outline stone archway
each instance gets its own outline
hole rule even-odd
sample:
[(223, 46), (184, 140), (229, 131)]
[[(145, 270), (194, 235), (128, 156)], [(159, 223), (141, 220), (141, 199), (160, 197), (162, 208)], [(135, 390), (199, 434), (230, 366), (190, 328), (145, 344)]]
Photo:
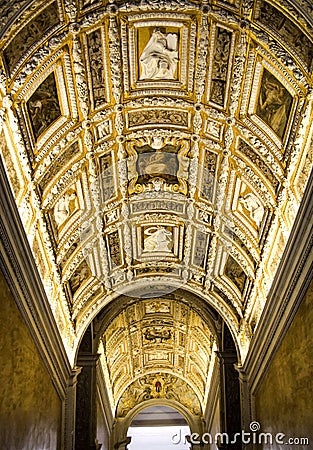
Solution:
[(189, 444), (187, 439), (191, 434), (190, 428), (184, 416), (175, 409), (171, 407), (163, 405), (154, 405), (140, 411), (133, 419), (128, 430), (127, 435), (132, 439), (128, 447), (130, 450), (144, 450), (148, 448), (151, 450), (162, 448), (164, 450), (175, 450), (175, 446), (179, 445), (180, 450), (189, 450)]
[(240, 390), (238, 373), (234, 366), (239, 360), (236, 344), (226, 323), (203, 301), (195, 299), (192, 304), (189, 298), (183, 298), (182, 293), (175, 293), (158, 298), (139, 299), (133, 298), (121, 298), (117, 310), (109, 305), (90, 325), (81, 342), (76, 364), (83, 368), (78, 377), (76, 423), (76, 449), (95, 448), (97, 429), (96, 393), (98, 382), (98, 395), (106, 395), (107, 409), (114, 422), (110, 432), (110, 448), (125, 447), (128, 443), (127, 430), (136, 414), (151, 404), (165, 404), (178, 410), (186, 418), (191, 430), (199, 434), (207, 432), (214, 407), (209, 400), (214, 394), (219, 397), (218, 430), (233, 435), (241, 430)]
[[(168, 442), (163, 443), (170, 446), (172, 437), (173, 437), (172, 444), (186, 442), (191, 433), (196, 433), (201, 434), (204, 432), (201, 417), (193, 414), (184, 406), (174, 400), (155, 398), (143, 402), (137, 405), (124, 417), (118, 417), (116, 420), (113, 434), (114, 440), (113, 448), (123, 450), (132, 442), (131, 429), (144, 423), (144, 427), (159, 427), (156, 433), (154, 433), (155, 439), (163, 428), (171, 426), (172, 435), (168, 432)], [(146, 411), (150, 412), (152, 419), (147, 418)], [(138, 447), (136, 446), (134, 450)]]
[(187, 437), (191, 434), (190, 428), (184, 416), (175, 409), (169, 406), (161, 405), (154, 405), (140, 411), (133, 419), (126, 435), (132, 439), (128, 447), (131, 450), (145, 450), (148, 446), (150, 450), (156, 447), (169, 450), (173, 450), (173, 445), (180, 445), (180, 448), (185, 450), (189, 448)]

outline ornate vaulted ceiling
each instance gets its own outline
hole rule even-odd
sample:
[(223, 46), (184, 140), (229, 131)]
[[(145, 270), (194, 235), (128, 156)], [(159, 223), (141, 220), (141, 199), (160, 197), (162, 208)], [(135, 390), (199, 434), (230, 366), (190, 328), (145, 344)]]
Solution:
[(199, 415), (205, 408), (216, 356), (215, 352), (218, 348), (218, 338), (213, 318), (207, 310), (205, 320), (199, 311), (199, 305), (190, 306), (191, 300), (180, 292), (166, 295), (161, 298), (137, 299), (128, 300), (121, 311), (114, 314), (110, 313), (101, 321), (100, 334), (100, 345), (101, 361), (104, 372), (113, 411), (117, 408), (117, 417), (124, 417), (136, 405), (145, 400), (154, 399), (166, 399), (179, 402), (188, 409), (192, 414)]
[[(161, 333), (157, 317), (147, 318), (153, 297), (167, 296), (179, 288), (202, 297), (218, 312), (228, 325), (244, 360), (298, 209), (312, 163), (312, 100), (313, 8), (310, 0), (292, 1), (239, 0), (187, 1), (182, 0), (117, 2), (72, 0), (38, 1), (1, 1), (1, 151), (27, 236), (71, 363), (80, 340), (90, 322), (104, 306), (122, 294), (146, 300), (128, 307), (115, 318), (103, 336), (103, 346), (108, 351), (105, 365), (112, 388), (112, 401), (116, 403), (127, 383), (136, 382), (136, 370), (147, 377), (177, 376), (178, 383), (190, 383), (202, 407), (210, 369), (208, 364), (202, 367), (202, 359), (209, 362), (215, 333), (208, 327), (203, 335), (201, 318), (194, 315), (194, 331), (189, 331), (187, 317), (196, 314), (190, 306), (173, 303), (160, 319), (168, 323)], [(114, 352), (118, 348), (127, 367), (125, 384), (119, 384)], [(174, 371), (175, 358), (183, 357), (184, 340), (195, 349)], [(198, 385), (191, 375), (191, 363), (200, 370)], [(154, 374), (148, 370), (152, 355), (158, 362)], [(130, 349), (140, 332), (143, 337)], [(159, 352), (150, 351), (157, 342)], [(109, 346), (112, 339), (116, 340), (116, 347)]]

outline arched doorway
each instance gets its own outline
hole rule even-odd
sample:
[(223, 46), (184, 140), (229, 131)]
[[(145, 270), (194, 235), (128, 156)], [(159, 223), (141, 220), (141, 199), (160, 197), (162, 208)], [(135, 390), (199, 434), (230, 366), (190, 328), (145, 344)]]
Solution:
[(150, 450), (175, 450), (178, 444), (180, 450), (187, 450), (190, 446), (187, 441), (186, 436), (190, 435), (190, 428), (185, 418), (174, 408), (164, 405), (155, 405), (146, 408), (137, 414), (132, 421), (128, 430), (127, 435), (131, 440), (127, 448), (130, 450), (145, 450), (147, 447)]
[[(81, 342), (77, 358), (77, 365), (83, 369), (78, 376), (76, 403), (76, 449), (93, 448), (96, 436), (100, 443), (107, 442), (107, 448), (124, 450), (130, 443), (128, 431), (134, 420), (140, 420), (140, 412), (153, 406), (168, 406), (179, 412), (185, 419), (190, 427), (191, 433), (218, 432), (229, 433), (230, 439), (241, 429), (240, 393), (238, 373), (233, 365), (239, 363), (236, 343), (228, 326), (217, 313), (204, 301), (183, 291), (177, 291), (168, 295), (150, 299), (139, 299), (120, 296), (118, 305), (108, 305), (93, 321), (88, 328)], [(111, 417), (107, 427), (107, 438), (100, 429), (98, 424), (105, 421), (107, 416)], [(205, 369), (202, 379), (196, 375)], [(182, 431), (182, 441), (186, 437)], [(230, 448), (239, 449), (241, 445)], [(201, 381), (203, 388), (199, 389)]]

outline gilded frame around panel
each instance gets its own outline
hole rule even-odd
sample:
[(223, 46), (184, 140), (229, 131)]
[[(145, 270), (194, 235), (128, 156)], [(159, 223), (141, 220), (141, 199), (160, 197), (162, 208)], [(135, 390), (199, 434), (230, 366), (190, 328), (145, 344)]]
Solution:
[[(55, 133), (60, 131), (63, 127), (68, 127), (72, 124), (70, 117), (73, 107), (69, 99), (66, 87), (66, 82), (65, 80), (68, 75), (64, 59), (66, 55), (61, 49), (53, 59), (54, 60), (47, 70), (45, 66), (41, 67), (38, 72), (39, 76), (33, 77), (19, 94), (19, 99), (21, 99), (21, 104), (19, 111), (23, 117), (28, 139), (30, 141), (33, 153), (35, 158), (39, 157), (40, 151), (48, 142)], [(54, 74), (57, 93), (57, 98), (61, 112), (60, 116), (45, 128), (42, 133), (36, 137), (34, 133), (29, 111), (28, 110), (28, 102), (32, 96), (51, 74)]]
[[(173, 138), (164, 143), (163, 147), (167, 145), (178, 146), (180, 147), (175, 155), (176, 155), (178, 164), (178, 169), (176, 173), (177, 183), (165, 183), (164, 190), (175, 192), (179, 192), (187, 196), (188, 188), (187, 180), (188, 178), (188, 173), (189, 159), (187, 155), (189, 151), (189, 142), (182, 139)], [(147, 143), (143, 143), (135, 140), (128, 143), (126, 147), (126, 150), (129, 156), (127, 161), (128, 167), (128, 178), (129, 182), (128, 189), (129, 194), (138, 194), (144, 192), (145, 190), (149, 190), (149, 179), (148, 183), (138, 183), (139, 173), (137, 166), (138, 156), (138, 152), (135, 147), (139, 148), (147, 146)], [(155, 177), (151, 176), (150, 179), (154, 179), (163, 180), (162, 175)], [(157, 150), (156, 150), (150, 153), (156, 154)], [(165, 152), (160, 152), (161, 154), (165, 155)], [(169, 153), (170, 155), (174, 155), (173, 153)]]
[[(267, 61), (263, 60), (262, 62), (258, 61), (256, 62), (252, 82), (252, 86), (249, 103), (248, 104), (248, 111), (249, 119), (263, 132), (264, 128), (268, 137), (280, 148), (284, 147), (285, 143), (287, 142), (297, 105), (298, 101), (297, 97), (297, 93), (293, 87), (280, 72), (271, 65)], [(261, 92), (262, 83), (265, 71), (267, 71), (286, 91), (291, 97), (291, 104), (289, 110), (289, 116), (287, 119), (283, 135), (281, 136), (273, 129), (269, 123), (268, 123), (257, 114), (257, 110), (259, 99)]]
[[(122, 17), (121, 38), (123, 59), (124, 89), (124, 93), (125, 97), (130, 96), (146, 95), (158, 91), (163, 91), (175, 96), (187, 96), (191, 94), (193, 88), (195, 63), (196, 43), (197, 22), (195, 17), (180, 13), (176, 13), (174, 20), (172, 14), (162, 13), (152, 13), (128, 17), (126, 16)], [(173, 79), (162, 79), (153, 80), (147, 79), (140, 80), (139, 71), (139, 49), (138, 34), (145, 28), (150, 32), (154, 29), (162, 28), (178, 34), (178, 52), (179, 54), (176, 75)]]

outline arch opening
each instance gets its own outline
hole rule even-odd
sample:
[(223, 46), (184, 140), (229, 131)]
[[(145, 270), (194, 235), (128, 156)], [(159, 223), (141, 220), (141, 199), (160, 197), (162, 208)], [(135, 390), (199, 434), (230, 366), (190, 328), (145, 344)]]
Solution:
[(180, 412), (173, 408), (165, 405), (153, 405), (142, 410), (134, 417), (128, 429), (127, 436), (131, 438), (128, 448), (130, 450), (144, 450), (148, 447), (152, 450), (161, 448), (164, 450), (173, 450), (178, 443), (180, 449), (186, 450), (190, 447), (186, 437), (191, 433), (190, 428), (186, 420)]
[[(181, 290), (158, 298), (149, 299), (121, 297), (118, 310), (109, 305), (92, 321), (81, 342), (76, 363), (84, 369), (78, 377), (77, 395), (84, 394), (87, 388), (93, 393), (97, 388), (101, 401), (107, 405), (106, 411), (112, 419), (112, 446), (117, 449), (126, 449), (135, 438), (136, 447), (129, 450), (138, 450), (151, 439), (151, 448), (157, 441), (162, 449), (178, 443), (184, 449), (188, 447), (187, 435), (193, 433), (205, 433), (215, 414), (214, 426), (218, 432), (229, 432), (232, 437), (240, 428), (240, 394), (238, 373), (233, 364), (238, 364), (238, 355), (235, 341), (229, 328), (223, 319), (205, 302), (193, 297), (193, 303), (185, 291)], [(147, 421), (141, 428), (140, 413), (149, 407), (169, 407), (177, 411), (190, 429), (180, 428), (184, 422), (170, 430), (165, 420), (159, 425), (155, 420), (151, 427)], [(90, 402), (91, 422), (96, 429), (102, 413)], [(85, 418), (85, 408), (78, 407), (76, 415), (77, 424)], [(81, 436), (78, 431), (76, 438), (78, 443)]]

